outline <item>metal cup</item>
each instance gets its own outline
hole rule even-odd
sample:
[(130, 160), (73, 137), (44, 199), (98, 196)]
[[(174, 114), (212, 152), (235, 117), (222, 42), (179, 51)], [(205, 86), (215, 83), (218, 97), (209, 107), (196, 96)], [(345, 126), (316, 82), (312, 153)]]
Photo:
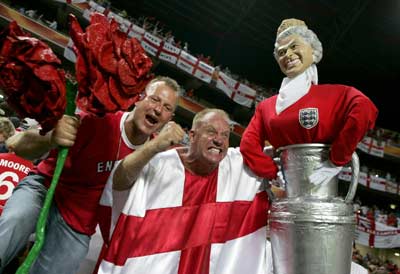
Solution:
[(273, 200), (270, 212), (269, 225), (273, 256), (274, 274), (345, 274), (350, 273), (352, 245), (354, 235), (355, 221), (352, 203), (357, 187), (359, 168), (358, 156), (354, 153), (352, 159), (352, 179), (348, 193), (345, 199), (338, 197), (337, 189), (338, 181), (336, 177), (323, 186), (316, 186), (309, 182), (308, 178), (316, 167), (329, 158), (329, 146), (322, 144), (302, 144), (283, 147), (277, 150), (280, 155), (280, 161), (283, 174), (286, 181), (285, 188), (288, 197), (281, 199)]

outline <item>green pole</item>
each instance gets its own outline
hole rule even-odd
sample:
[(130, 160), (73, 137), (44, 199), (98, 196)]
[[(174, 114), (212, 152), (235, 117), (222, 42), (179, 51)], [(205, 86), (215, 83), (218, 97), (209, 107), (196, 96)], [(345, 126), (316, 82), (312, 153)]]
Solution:
[[(46, 195), (43, 207), (42, 207), (36, 227), (35, 242), (27, 257), (21, 266), (17, 270), (16, 274), (28, 274), (32, 264), (36, 259), (44, 243), (45, 237), (45, 232), (47, 219), (51, 204), (53, 199), (54, 193), (68, 153), (69, 149), (65, 147), (60, 147), (58, 153), (57, 161), (56, 166), (51, 183)], [(71, 82), (68, 79), (66, 83), (67, 93), (67, 105), (66, 109), (65, 114), (73, 116), (76, 108), (75, 104), (76, 85)]]

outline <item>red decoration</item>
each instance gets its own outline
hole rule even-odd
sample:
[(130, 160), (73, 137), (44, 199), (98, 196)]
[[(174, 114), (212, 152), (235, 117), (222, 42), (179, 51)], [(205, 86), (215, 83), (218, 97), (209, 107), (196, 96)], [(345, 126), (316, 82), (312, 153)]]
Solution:
[(30, 37), (18, 26), (16, 22), (11, 22), (0, 34), (0, 87), (7, 97), (8, 104), (22, 117), (29, 117), (37, 120), (41, 125), (42, 129), (41, 133), (44, 134), (53, 128), (64, 113), (66, 105), (65, 93), (66, 94), (64, 71), (58, 68), (61, 62), (48, 46), (47, 44), (35, 38)]
[(95, 13), (91, 17), (90, 24), (84, 33), (75, 16), (70, 15), (70, 35), (75, 45), (77, 57), (76, 68), (76, 77), (78, 84), (77, 106), (81, 109), (94, 114), (101, 115), (107, 112), (113, 112), (117, 110), (128, 110), (139, 99), (139, 95), (144, 89), (146, 85), (151, 79), (148, 73), (152, 66), (152, 61), (145, 53), (139, 42), (134, 38), (128, 38), (126, 34), (119, 30), (118, 23), (113, 20), (109, 21), (103, 14)]

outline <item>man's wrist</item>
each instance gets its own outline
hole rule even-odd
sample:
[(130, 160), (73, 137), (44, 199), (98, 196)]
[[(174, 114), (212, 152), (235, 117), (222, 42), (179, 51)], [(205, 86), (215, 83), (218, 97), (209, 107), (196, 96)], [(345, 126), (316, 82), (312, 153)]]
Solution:
[(45, 138), (47, 138), (48, 147), (49, 149), (53, 149), (57, 147), (58, 145), (55, 140), (55, 138), (53, 138), (54, 129), (52, 130), (45, 135)]
[(151, 157), (160, 152), (164, 151), (163, 147), (162, 149), (162, 144), (155, 138), (144, 144), (144, 148), (148, 154), (149, 153), (151, 156)]

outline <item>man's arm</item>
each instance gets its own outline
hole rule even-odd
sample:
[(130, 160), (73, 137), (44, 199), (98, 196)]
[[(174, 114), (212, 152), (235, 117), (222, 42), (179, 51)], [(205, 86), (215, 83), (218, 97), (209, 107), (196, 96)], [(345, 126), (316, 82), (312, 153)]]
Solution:
[(172, 145), (179, 143), (183, 138), (185, 133), (179, 125), (173, 122), (169, 122), (162, 130), (158, 136), (146, 143), (140, 148), (125, 157), (117, 167), (114, 174), (113, 181), (113, 190), (122, 191), (130, 188), (135, 182), (145, 165), (151, 160), (153, 156), (160, 152), (167, 150)]
[(363, 138), (368, 131), (374, 128), (378, 113), (378, 110), (371, 100), (355, 88), (351, 87), (346, 92), (346, 98), (340, 103), (345, 107), (346, 115), (344, 123), (342, 127), (337, 129), (338, 134), (331, 146), (330, 157), (330, 161), (336, 166), (342, 166), (351, 161), (353, 152), (356, 150), (357, 145)]
[(10, 137), (6, 142), (7, 147), (9, 150), (14, 152), (19, 156), (29, 160), (33, 160), (39, 158), (53, 148), (60, 146), (70, 147), (74, 144), (80, 121), (75, 117), (64, 115), (57, 123), (55, 128), (45, 135), (40, 135), (39, 130), (35, 129), (27, 130)]
[(240, 144), (240, 152), (242, 153), (244, 162), (257, 176), (270, 179), (275, 179), (277, 175), (278, 169), (277, 165), (273, 161), (272, 157), (263, 153), (263, 150), (265, 146), (265, 142), (267, 139), (267, 135), (263, 119), (263, 103), (260, 103), (257, 107), (255, 112), (251, 120), (242, 136)]

